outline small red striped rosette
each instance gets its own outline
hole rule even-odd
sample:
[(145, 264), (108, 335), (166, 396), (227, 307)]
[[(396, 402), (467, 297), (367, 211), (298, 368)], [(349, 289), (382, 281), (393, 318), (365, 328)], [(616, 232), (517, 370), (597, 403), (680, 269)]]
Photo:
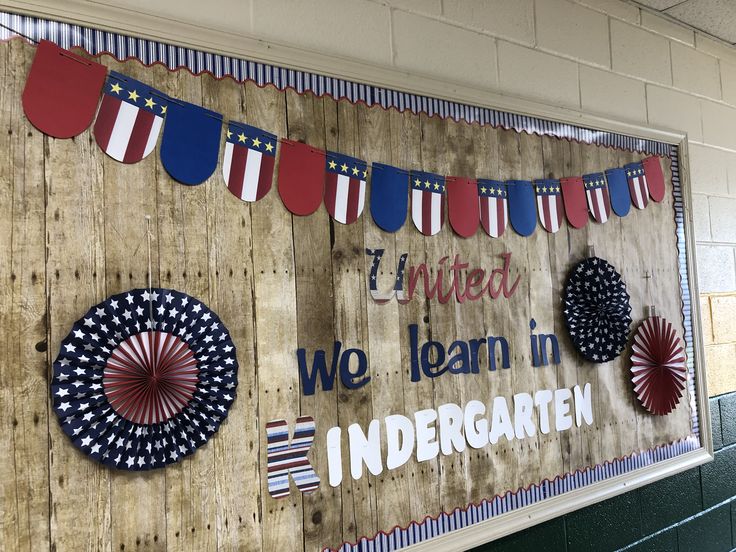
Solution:
[(683, 393), (687, 376), (683, 341), (678, 337), (671, 323), (659, 316), (654, 316), (645, 320), (640, 326), (635, 334), (631, 359), (634, 390), (639, 400), (645, 409), (654, 415), (666, 415), (675, 409)]

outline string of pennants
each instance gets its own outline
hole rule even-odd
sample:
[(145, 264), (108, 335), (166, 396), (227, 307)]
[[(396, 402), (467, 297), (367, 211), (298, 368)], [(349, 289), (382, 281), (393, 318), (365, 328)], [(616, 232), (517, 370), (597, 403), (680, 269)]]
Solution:
[[(501, 237), (509, 224), (519, 235), (528, 236), (536, 230), (537, 218), (547, 233), (559, 232), (565, 218), (573, 228), (583, 228), (591, 218), (603, 224), (612, 216), (626, 217), (632, 205), (643, 210), (650, 200), (661, 202), (665, 194), (664, 176), (659, 159), (653, 155), (641, 161), (579, 177), (505, 181), (447, 176), (371, 162), (370, 212), (376, 224), (388, 233), (401, 229), (409, 209), (416, 228), (425, 236), (437, 235), (448, 217), (453, 230), (462, 237), (472, 236), (480, 225), (490, 237)], [(160, 161), (171, 177), (185, 185), (199, 185), (213, 174), (219, 162), (223, 115), (169, 96), (141, 82), (86, 59), (45, 40), (39, 43), (23, 94), (23, 109), (31, 124), (46, 134), (60, 139), (78, 136), (94, 122), (93, 133), (98, 146), (110, 157), (122, 163), (137, 163), (151, 154), (160, 140)], [(278, 192), (285, 207), (294, 215), (309, 216), (323, 203), (332, 218), (342, 224), (352, 224), (363, 214), (369, 170), (366, 161), (277, 136), (241, 122), (228, 121), (221, 173), (230, 192), (245, 202), (257, 202), (271, 190), (277, 151), (279, 155)]]

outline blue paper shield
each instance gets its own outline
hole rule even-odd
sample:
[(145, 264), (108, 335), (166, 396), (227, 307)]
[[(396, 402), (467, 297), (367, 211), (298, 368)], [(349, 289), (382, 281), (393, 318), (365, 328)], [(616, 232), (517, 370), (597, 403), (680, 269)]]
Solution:
[(629, 212), (631, 205), (630, 195), (626, 173), (623, 168), (613, 168), (605, 171), (609, 191), (611, 206), (614, 212), (620, 217), (626, 216)]
[(370, 199), (370, 207), (373, 220), (379, 227), (388, 232), (395, 232), (403, 226), (406, 218), (408, 203), (408, 172), (392, 166), (373, 162), (371, 176)]
[(534, 231), (537, 224), (537, 215), (535, 191), (530, 181), (512, 180), (507, 182), (509, 217), (512, 226), (516, 232), (522, 236), (530, 236)]

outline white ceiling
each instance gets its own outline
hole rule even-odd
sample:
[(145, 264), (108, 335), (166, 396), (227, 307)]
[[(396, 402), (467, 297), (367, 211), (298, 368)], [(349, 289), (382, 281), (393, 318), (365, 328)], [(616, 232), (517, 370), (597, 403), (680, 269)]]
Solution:
[(736, 44), (736, 0), (635, 0), (640, 4), (651, 8), (690, 26), (714, 36), (732, 44)]

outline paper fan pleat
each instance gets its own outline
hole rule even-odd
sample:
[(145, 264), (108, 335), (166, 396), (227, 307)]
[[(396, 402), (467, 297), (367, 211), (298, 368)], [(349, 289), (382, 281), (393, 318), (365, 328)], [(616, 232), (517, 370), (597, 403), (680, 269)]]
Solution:
[(653, 414), (664, 415), (675, 409), (684, 391), (687, 377), (686, 361), (683, 343), (678, 337), (671, 323), (659, 316), (646, 319), (637, 330), (632, 347), (631, 368), (634, 391), (644, 408)]

